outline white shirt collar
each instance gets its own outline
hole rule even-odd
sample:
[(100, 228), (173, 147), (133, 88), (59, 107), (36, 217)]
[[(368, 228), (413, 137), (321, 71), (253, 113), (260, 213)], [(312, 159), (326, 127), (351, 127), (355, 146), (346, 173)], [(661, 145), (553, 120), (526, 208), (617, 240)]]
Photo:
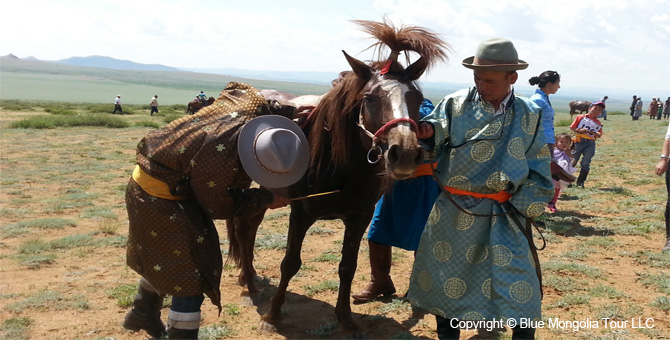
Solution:
[(513, 92), (513, 87), (508, 94), (501, 102), (498, 108), (499, 109), (496, 109), (494, 113), (494, 117), (496, 116), (504, 113), (508, 103), (510, 99)]

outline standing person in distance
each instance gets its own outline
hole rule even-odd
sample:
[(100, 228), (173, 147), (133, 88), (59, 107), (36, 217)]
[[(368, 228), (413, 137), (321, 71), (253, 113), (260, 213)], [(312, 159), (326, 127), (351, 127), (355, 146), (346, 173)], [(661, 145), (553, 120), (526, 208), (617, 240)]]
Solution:
[[(630, 113), (631, 117), (634, 117), (634, 114), (637, 101), (637, 96), (635, 95), (633, 95), (633, 99), (630, 108)], [(633, 118), (633, 120), (637, 120), (635, 119)]]
[(154, 95), (150, 101), (150, 106), (151, 110), (150, 114), (152, 117), (154, 113), (158, 114), (158, 104), (157, 99), (158, 95)]
[(637, 120), (641, 117), (642, 113), (642, 109), (643, 103), (641, 99), (641, 97), (638, 97), (635, 104), (635, 107), (633, 116), (633, 120)]
[(116, 114), (117, 110), (120, 114), (123, 114), (121, 103), (121, 95), (117, 95), (114, 101), (115, 107), (113, 113), (114, 114)]
[(596, 139), (601, 138), (603, 133), (603, 125), (597, 118), (605, 108), (605, 104), (601, 100), (591, 104), (587, 113), (577, 116), (569, 128), (577, 134), (575, 140), (575, 144), (574, 161), (573, 166), (577, 164), (582, 156), (580, 173), (575, 184), (579, 187), (584, 188), (584, 184), (590, 171), (590, 165), (596, 150)]

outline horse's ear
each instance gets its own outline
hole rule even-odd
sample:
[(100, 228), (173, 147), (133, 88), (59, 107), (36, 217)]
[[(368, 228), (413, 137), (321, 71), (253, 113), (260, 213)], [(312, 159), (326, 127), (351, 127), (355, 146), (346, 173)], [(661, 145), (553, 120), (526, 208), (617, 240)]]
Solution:
[(412, 81), (416, 80), (422, 75), (429, 65), (428, 61), (429, 60), (423, 57), (420, 57), (419, 59), (407, 67), (405, 71), (408, 75), (408, 78)]
[(358, 77), (366, 82), (371, 79), (372, 75), (372, 69), (366, 64), (350, 56), (343, 50), (342, 50), (347, 60), (353, 71)]

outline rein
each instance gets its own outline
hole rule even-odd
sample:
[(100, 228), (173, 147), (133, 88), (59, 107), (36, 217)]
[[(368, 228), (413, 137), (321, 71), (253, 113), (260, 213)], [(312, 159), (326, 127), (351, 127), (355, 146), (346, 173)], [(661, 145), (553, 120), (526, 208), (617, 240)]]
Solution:
[[(405, 122), (410, 124), (410, 130), (416, 133), (418, 129), (417, 123), (413, 120), (409, 118), (397, 118), (390, 121), (386, 123), (374, 133), (370, 131), (364, 126), (363, 119), (363, 107), (361, 107), (359, 114), (359, 119), (357, 124), (363, 131), (366, 135), (372, 139), (372, 145), (368, 152), (367, 158), (369, 163), (374, 164), (383, 158), (383, 151), (381, 147), (377, 145), (378, 140), (383, 140), (388, 131), (396, 125), (400, 123), (405, 123)], [(375, 151), (376, 150), (378, 154), (376, 160), (371, 160), (371, 153)]]

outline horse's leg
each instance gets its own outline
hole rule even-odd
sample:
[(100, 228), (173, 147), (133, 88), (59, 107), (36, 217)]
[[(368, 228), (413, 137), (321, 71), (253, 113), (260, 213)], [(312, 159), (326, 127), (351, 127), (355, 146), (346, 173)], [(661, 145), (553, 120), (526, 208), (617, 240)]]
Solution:
[(243, 296), (250, 296), (259, 293), (255, 283), (256, 272), (253, 266), (253, 256), (256, 233), (260, 224), (264, 218), (265, 210), (255, 215), (240, 217), (233, 218), (234, 223), (236, 240), (233, 242), (237, 242), (240, 250), (240, 257), (241, 269), (238, 278), (239, 285), (246, 286), (246, 290), (241, 291)]
[(303, 241), (307, 230), (317, 220), (307, 216), (304, 212), (296, 213), (296, 210), (292, 210), (290, 217), (287, 245), (286, 253), (281, 263), (281, 273), (280, 282), (274, 295), (271, 299), (271, 304), (269, 309), (262, 315), (259, 327), (261, 331), (272, 332), (276, 332), (278, 323), (280, 322), (281, 307), (285, 300), (286, 291), (290, 280), (298, 271), (302, 264), (300, 255)]
[(339, 267), (338, 275), (339, 273), (340, 284), (335, 312), (339, 323), (343, 328), (351, 332), (353, 338), (364, 338), (358, 325), (354, 322), (351, 314), (350, 297), (352, 283), (357, 267), (358, 254), (362, 237), (372, 217), (372, 213), (365, 213), (351, 216), (344, 220), (345, 227), (345, 231), (342, 250), (342, 258)]

